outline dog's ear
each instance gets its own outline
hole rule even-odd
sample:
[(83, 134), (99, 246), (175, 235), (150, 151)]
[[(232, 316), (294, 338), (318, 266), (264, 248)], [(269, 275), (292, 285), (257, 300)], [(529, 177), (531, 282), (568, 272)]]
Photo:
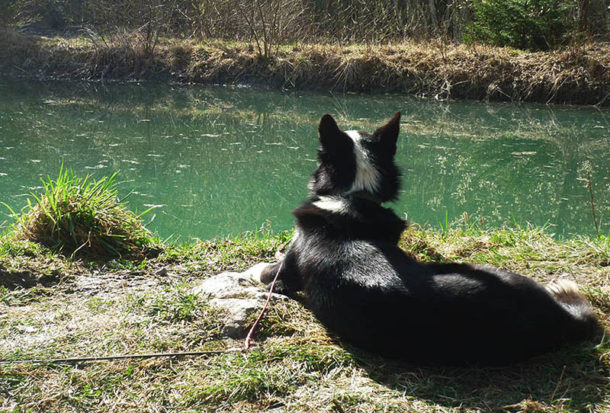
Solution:
[(332, 152), (338, 151), (346, 148), (351, 142), (350, 138), (344, 132), (340, 130), (334, 118), (329, 114), (324, 114), (321, 119), (318, 127), (319, 135), (319, 139), (322, 147)]
[(376, 130), (372, 135), (380, 141), (393, 155), (396, 153), (396, 145), (397, 139), (399, 135), (401, 112), (397, 112), (388, 123), (381, 127)]

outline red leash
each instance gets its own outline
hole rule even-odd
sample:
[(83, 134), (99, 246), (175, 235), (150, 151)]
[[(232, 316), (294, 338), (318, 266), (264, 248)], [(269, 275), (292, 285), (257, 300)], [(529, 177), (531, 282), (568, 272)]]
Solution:
[(282, 261), (270, 286), (269, 293), (266, 301), (256, 320), (253, 324), (246, 337), (244, 345), (244, 350), (249, 350), (252, 336), (257, 327), (261, 320), (270, 302), (276, 282), (283, 267), (283, 261)]

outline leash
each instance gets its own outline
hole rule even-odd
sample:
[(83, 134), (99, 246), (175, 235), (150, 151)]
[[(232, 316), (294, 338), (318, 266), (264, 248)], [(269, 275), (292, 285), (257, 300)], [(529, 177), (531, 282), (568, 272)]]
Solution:
[(240, 348), (232, 348), (224, 350), (199, 351), (185, 352), (158, 353), (142, 354), (133, 354), (109, 356), (63, 358), (41, 359), (0, 360), (0, 365), (8, 365), (28, 363), (42, 364), (77, 363), (134, 359), (166, 358), (173, 357), (182, 357), (205, 356), (235, 353), (244, 353), (261, 347), (251, 347), (251, 340), (253, 335), (269, 305), (273, 292), (275, 286), (283, 266), (283, 261), (282, 261), (270, 286), (269, 292), (266, 301), (257, 318), (250, 329), (247, 335), (244, 343), (244, 347)]
[(138, 354), (119, 355), (111, 356), (89, 357), (62, 358), (46, 359), (31, 359), (9, 360), (4, 360), (0, 361), (0, 365), (6, 365), (24, 363), (46, 363), (50, 364), (65, 363), (74, 363), (130, 359), (147, 359), (152, 358), (175, 357), (197, 356), (214, 355), (232, 353), (245, 352), (245, 349), (241, 348), (231, 348), (231, 349), (212, 351), (184, 352), (164, 353)]
[(278, 279), (283, 266), (284, 261), (281, 261), (275, 276), (270, 286), (269, 293), (267, 299), (256, 320), (249, 331), (246, 337), (244, 344), (244, 350), (246, 351), (250, 348), (250, 344), (253, 334), (261, 320), (270, 302), (273, 292), (275, 286)]

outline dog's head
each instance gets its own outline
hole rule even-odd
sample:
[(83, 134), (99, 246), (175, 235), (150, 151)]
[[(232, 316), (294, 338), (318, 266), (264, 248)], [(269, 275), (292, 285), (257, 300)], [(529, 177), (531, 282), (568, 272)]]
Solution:
[(327, 114), (322, 117), (319, 126), (319, 138), (321, 145), (318, 155), (319, 166), (312, 176), (308, 187), (314, 196), (343, 196), (360, 194), (368, 198), (383, 202), (395, 199), (398, 195), (399, 183), (399, 171), (394, 162), (401, 115), (399, 111), (388, 123), (378, 129), (372, 134), (356, 131), (341, 131), (331, 115)]

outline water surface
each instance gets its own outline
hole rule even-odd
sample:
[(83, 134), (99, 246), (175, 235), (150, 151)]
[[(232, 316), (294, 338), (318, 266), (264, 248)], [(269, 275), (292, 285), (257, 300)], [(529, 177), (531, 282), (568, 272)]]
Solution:
[[(397, 161), (404, 173), (400, 201), (389, 205), (412, 221), (439, 226), (467, 215), (488, 227), (521, 224), (547, 225), (549, 231), (561, 237), (595, 233), (589, 194), (585, 179), (591, 170), (596, 212), (602, 234), (610, 230), (610, 112), (606, 109), (475, 103), (445, 103), (391, 95), (337, 95), (299, 92), (285, 93), (238, 88), (214, 87), (182, 87), (150, 84), (104, 85), (80, 83), (36, 83), (0, 81), (0, 200), (17, 210), (25, 205), (29, 194), (41, 190), (40, 178), (57, 175), (62, 161), (81, 175), (90, 174), (99, 177), (120, 170), (121, 194), (133, 191), (129, 198), (131, 208), (140, 211), (155, 207), (147, 216), (148, 226), (162, 236), (212, 238), (256, 230), (265, 225), (276, 231), (292, 228), (291, 210), (307, 197), (307, 179), (316, 166), (317, 123), (322, 113), (333, 113), (343, 128), (372, 131), (399, 110), (404, 112)], [(6, 219), (6, 211), (1, 211), (0, 222)]]

